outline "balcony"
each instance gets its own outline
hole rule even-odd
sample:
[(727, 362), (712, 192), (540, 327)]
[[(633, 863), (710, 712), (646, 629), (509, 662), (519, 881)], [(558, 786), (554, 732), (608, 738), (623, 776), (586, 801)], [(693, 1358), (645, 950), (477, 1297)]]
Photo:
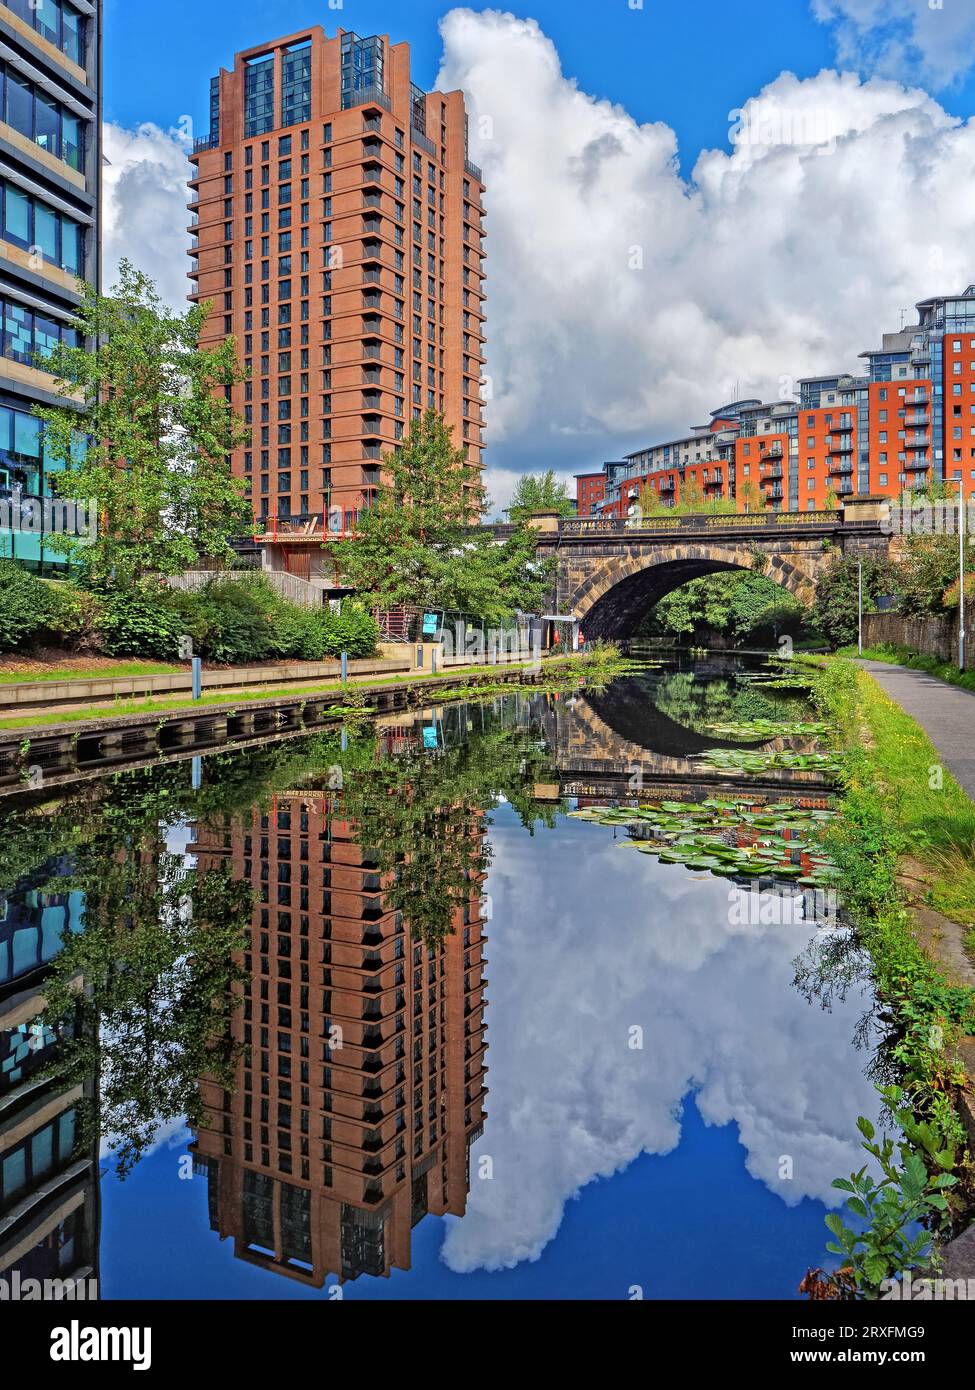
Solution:
[(929, 399), (925, 393), (915, 393), (905, 397), (905, 405), (922, 405), (926, 407), (929, 403)]
[(838, 460), (840, 461), (830, 463), (828, 469), (829, 475), (852, 475), (854, 468), (852, 461)]
[(831, 436), (827, 444), (827, 455), (835, 455), (852, 454), (853, 450), (852, 434), (844, 434), (839, 436), (835, 435)]
[(393, 112), (391, 101), (380, 86), (370, 86), (343, 92), (342, 103), (343, 109), (349, 109), (376, 104), (389, 113)]
[(781, 480), (783, 476), (783, 469), (780, 463), (764, 469), (760, 476), (760, 480), (763, 484), (771, 481)]
[(217, 135), (211, 133), (205, 136), (194, 139), (193, 144), (193, 154), (212, 149), (217, 148), (219, 144), (219, 139)]
[(923, 457), (920, 458), (916, 457), (907, 462), (905, 466), (908, 471), (926, 471), (929, 467), (929, 463), (927, 459)]
[(465, 159), (464, 167), (465, 172), (480, 182), (483, 182), (482, 173), (481, 168), (469, 160)]

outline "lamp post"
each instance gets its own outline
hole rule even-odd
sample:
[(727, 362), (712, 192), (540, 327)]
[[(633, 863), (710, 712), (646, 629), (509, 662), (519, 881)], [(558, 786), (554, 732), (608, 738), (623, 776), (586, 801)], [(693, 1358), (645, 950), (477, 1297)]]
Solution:
[(861, 558), (858, 562), (858, 653), (862, 658), (863, 650), (863, 631), (862, 627), (863, 619), (863, 564)]
[(965, 615), (966, 539), (964, 481), (962, 476), (958, 480), (959, 498), (959, 575), (960, 579), (959, 610), (958, 666), (960, 671), (965, 671)]

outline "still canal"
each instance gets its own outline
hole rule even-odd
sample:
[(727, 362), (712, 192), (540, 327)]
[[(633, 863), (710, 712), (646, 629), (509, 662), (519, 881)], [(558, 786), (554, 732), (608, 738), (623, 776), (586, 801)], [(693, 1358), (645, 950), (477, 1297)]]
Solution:
[(872, 1077), (880, 1065), (869, 988), (837, 918), (817, 834), (829, 811), (828, 771), (806, 698), (760, 662), (719, 657), (665, 661), (599, 690), (517, 691), (477, 704), (453, 704), (69, 785), (0, 801), (0, 1275), (92, 1277), (102, 1298), (330, 1298), (439, 1298), (793, 1298), (808, 1267), (826, 1264), (824, 1214), (837, 1204), (831, 1180), (860, 1166), (856, 1117), (879, 1118)]

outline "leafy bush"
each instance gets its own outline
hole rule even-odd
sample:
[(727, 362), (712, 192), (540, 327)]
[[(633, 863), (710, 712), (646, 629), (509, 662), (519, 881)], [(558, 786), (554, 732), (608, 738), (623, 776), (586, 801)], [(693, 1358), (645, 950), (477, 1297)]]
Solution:
[(47, 585), (12, 561), (0, 559), (0, 650), (12, 650), (25, 645), (43, 628), (49, 605)]
[(322, 660), (326, 653), (325, 630), (327, 611), (323, 608), (314, 609), (281, 601), (272, 615), (275, 654), (283, 659), (308, 660)]
[(273, 624), (279, 600), (265, 579), (257, 577), (246, 580), (214, 580), (201, 591), (199, 598), (209, 629), (204, 653), (217, 661), (233, 665), (259, 663), (282, 653), (277, 649)]
[(104, 648), (102, 625), (104, 614), (104, 603), (98, 595), (63, 581), (47, 582), (47, 610), (44, 625), (53, 643), (82, 654), (100, 653)]
[[(952, 610), (959, 608), (960, 580), (956, 578), (945, 590), (942, 601), (945, 609)], [(967, 572), (965, 576), (965, 596), (966, 608), (975, 604), (975, 574)]]
[(329, 610), (325, 610), (324, 637), (324, 649), (326, 656), (337, 657), (345, 650), (350, 658), (364, 658), (372, 655), (377, 651), (379, 636), (379, 627), (372, 615), (360, 604), (346, 599), (338, 613), (333, 613)]
[(110, 591), (106, 594), (101, 624), (105, 649), (110, 656), (140, 656), (166, 660), (176, 659), (179, 654), (179, 640), (186, 632), (185, 606), (168, 587), (153, 581), (147, 581), (130, 589)]
[(922, 616), (943, 611), (943, 598), (946, 589), (953, 585), (956, 589), (959, 569), (959, 544), (957, 538), (949, 535), (910, 536), (906, 544), (906, 557), (898, 567), (898, 588), (901, 594), (900, 611), (908, 616)]

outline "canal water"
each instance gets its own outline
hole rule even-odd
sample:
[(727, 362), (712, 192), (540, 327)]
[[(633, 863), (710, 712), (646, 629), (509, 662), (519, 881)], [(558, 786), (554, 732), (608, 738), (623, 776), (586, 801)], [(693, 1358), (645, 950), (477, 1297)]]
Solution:
[[(879, 1118), (871, 995), (808, 854), (760, 827), (768, 806), (822, 816), (830, 797), (821, 772), (804, 764), (745, 771), (721, 762), (722, 750), (808, 754), (816, 740), (788, 730), (813, 718), (800, 690), (781, 687), (759, 661), (675, 658), (601, 689), (519, 694), (411, 713), (63, 786), (0, 804), (0, 1275), (89, 1274), (103, 1298), (795, 1298), (806, 1269), (828, 1264), (824, 1215), (838, 1204), (831, 1180), (860, 1166), (856, 1117)], [(701, 869), (653, 821), (628, 825), (625, 813), (707, 816), (723, 816), (724, 860)], [(776, 728), (763, 738), (740, 727), (758, 719)]]

